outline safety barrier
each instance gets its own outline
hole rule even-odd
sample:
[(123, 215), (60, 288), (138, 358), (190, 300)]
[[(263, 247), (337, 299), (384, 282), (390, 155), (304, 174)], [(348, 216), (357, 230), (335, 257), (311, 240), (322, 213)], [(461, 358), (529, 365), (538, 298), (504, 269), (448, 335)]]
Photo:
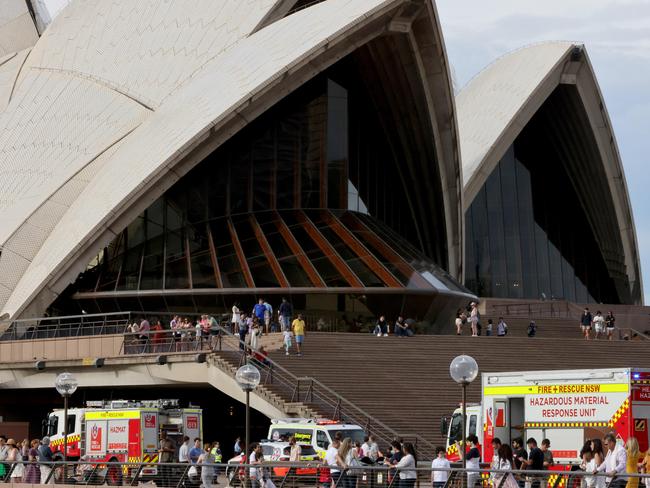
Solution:
[(299, 462), (283, 462), (261, 456), (261, 462), (250, 464), (242, 464), (239, 458), (235, 458), (228, 463), (160, 463), (84, 461), (45, 463), (27, 462), (20, 469), (21, 477), (16, 475), (19, 464), (3, 463), (5, 474), (0, 480), (12, 484), (50, 484), (84, 486), (144, 486), (166, 488), (211, 488), (215, 485), (238, 487), (260, 488), (319, 487), (328, 486), (332, 488), (411, 488), (415, 486), (432, 486), (439, 488), (578, 488), (586, 486), (600, 486), (604, 488), (625, 488), (628, 481), (639, 480), (631, 485), (644, 484), (650, 486), (650, 474), (638, 473), (620, 475), (611, 479), (605, 472), (595, 473), (586, 472), (577, 465), (554, 466), (551, 470), (494, 470), (488, 466), (472, 469), (464, 469), (457, 467), (432, 469), (429, 463), (420, 463), (415, 467), (403, 467), (387, 464), (366, 464), (367, 457), (348, 466), (328, 465), (317, 459)]

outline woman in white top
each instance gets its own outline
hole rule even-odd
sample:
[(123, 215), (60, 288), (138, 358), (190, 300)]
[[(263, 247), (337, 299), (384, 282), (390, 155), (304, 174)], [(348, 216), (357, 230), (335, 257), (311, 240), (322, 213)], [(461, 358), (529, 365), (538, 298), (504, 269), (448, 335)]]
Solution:
[[(493, 469), (503, 471), (511, 471), (514, 464), (512, 448), (506, 442), (500, 446), (497, 454), (498, 456), (496, 464), (493, 467)], [(511, 473), (494, 473), (494, 487), (511, 488), (518, 488), (518, 484)], [(505, 480), (502, 479), (506, 476)]]
[(345, 488), (355, 488), (357, 479), (356, 473), (349, 467), (359, 463), (356, 457), (356, 452), (353, 448), (351, 438), (345, 438), (339, 448), (336, 458), (337, 463), (342, 469), (342, 473), (337, 486)]
[(399, 488), (413, 488), (417, 477), (417, 471), (415, 470), (417, 463), (416, 453), (413, 444), (407, 441), (403, 446), (404, 455), (395, 467), (396, 467), (399, 473), (400, 481)]
[[(251, 452), (250, 457), (249, 464), (252, 466), (255, 465), (261, 465), (263, 458), (262, 449), (261, 445), (257, 444)], [(251, 485), (254, 487), (262, 482), (262, 469), (256, 467), (251, 467), (249, 475), (251, 481)]]
[(593, 325), (595, 333), (595, 339), (599, 339), (603, 335), (605, 331), (605, 320), (603, 316), (600, 311), (597, 311), (595, 315), (592, 320)]
[(233, 333), (237, 333), (239, 329), (240, 315), (240, 309), (238, 308), (238, 304), (239, 303), (235, 302), (232, 308), (232, 318), (231, 316), (232, 331)]
[(455, 334), (460, 335), (462, 334), (463, 317), (463, 313), (461, 309), (458, 309), (456, 315), (455, 324), (457, 333)]

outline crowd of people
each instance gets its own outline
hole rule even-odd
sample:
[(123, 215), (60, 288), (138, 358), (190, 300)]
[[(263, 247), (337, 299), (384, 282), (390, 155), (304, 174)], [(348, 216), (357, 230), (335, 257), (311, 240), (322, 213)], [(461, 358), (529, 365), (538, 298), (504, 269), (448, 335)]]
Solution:
[(294, 349), (297, 356), (302, 356), (302, 346), (304, 342), (306, 326), (303, 315), (299, 313), (293, 319), (293, 306), (286, 298), (282, 298), (275, 316), (272, 307), (266, 300), (260, 298), (250, 312), (242, 310), (239, 303), (234, 304), (229, 319), (221, 322), (211, 315), (203, 314), (195, 320), (188, 316), (182, 317), (178, 315), (173, 316), (167, 325), (158, 318), (138, 318), (126, 328), (125, 352), (129, 354), (140, 353), (179, 352), (216, 349), (223, 328), (228, 329), (232, 334), (240, 336), (240, 349), (245, 349), (262, 362), (266, 362), (266, 353), (259, 340), (262, 335), (279, 332), (283, 333), (283, 343), (286, 355), (290, 355)]
[(53, 455), (51, 450), (49, 437), (45, 437), (41, 440), (37, 439), (28, 440), (24, 439), (19, 443), (12, 438), (8, 439), (5, 435), (0, 435), (0, 479), (5, 478), (9, 473), (9, 481), (16, 483), (21, 483), (36, 484), (45, 483), (50, 477), (51, 466), (47, 463), (51, 463), (53, 459)]
[(590, 340), (592, 337), (592, 330), (593, 332), (593, 339), (597, 340), (605, 336), (609, 341), (613, 340), (616, 319), (612, 311), (609, 311), (605, 318), (599, 309), (593, 316), (586, 306), (580, 318), (580, 327), (583, 335), (586, 340)]
[[(615, 433), (607, 433), (602, 440), (597, 438), (586, 441), (580, 452), (580, 464), (573, 467), (582, 471), (580, 482), (581, 488), (639, 488), (639, 477), (630, 477), (629, 474), (650, 473), (650, 451), (641, 454), (637, 439), (631, 436), (624, 445), (618, 441)], [(495, 470), (490, 477), (495, 487), (510, 488), (548, 488), (548, 477), (539, 474), (509, 473), (507, 471), (545, 471), (555, 465), (550, 440), (544, 439), (539, 447), (535, 438), (531, 437), (524, 443), (522, 438), (513, 439), (511, 445), (501, 442), (499, 438), (492, 439), (493, 457), (490, 461), (490, 470)], [(438, 448), (432, 464), (432, 482), (434, 488), (442, 488), (448, 479), (450, 465), (443, 448)], [(474, 434), (467, 437), (468, 449), (464, 450), (467, 469), (479, 469), (481, 460), (478, 439)], [(467, 484), (469, 488), (474, 488), (482, 485), (480, 471), (467, 472)], [(458, 452), (463, 452), (457, 442)]]
[[(462, 335), (465, 327), (469, 325), (471, 332), (471, 336), (476, 337), (482, 335), (483, 330), (483, 326), (481, 322), (481, 315), (479, 311), (478, 303), (472, 301), (465, 310), (461, 309), (457, 309), (455, 321), (456, 335)], [(499, 317), (496, 327), (492, 319), (488, 319), (485, 330), (485, 335), (490, 336), (495, 335), (499, 337), (505, 337), (508, 333), (508, 326), (503, 317)], [(534, 337), (537, 332), (537, 326), (535, 321), (531, 320), (527, 329), (527, 336)]]

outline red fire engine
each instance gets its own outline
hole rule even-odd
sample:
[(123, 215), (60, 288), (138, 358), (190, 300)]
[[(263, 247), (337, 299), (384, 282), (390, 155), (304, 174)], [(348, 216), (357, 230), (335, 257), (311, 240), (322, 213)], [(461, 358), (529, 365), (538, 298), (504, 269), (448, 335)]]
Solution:
[[(68, 410), (67, 459), (76, 460), (82, 457), (90, 462), (149, 462), (154, 463), (158, 462), (159, 437), (164, 431), (179, 447), (185, 434), (192, 439), (197, 437), (202, 438), (202, 412), (200, 408), (180, 408), (177, 400), (162, 400), (140, 401), (116, 400), (112, 401), (88, 401), (85, 408), (73, 408)], [(64, 410), (56, 410), (49, 414), (47, 421), (47, 434), (50, 438), (55, 461), (63, 459), (64, 437)], [(109, 484), (117, 483), (121, 470), (115, 469), (108, 472)], [(143, 468), (142, 475), (154, 475), (158, 472), (154, 464)]]

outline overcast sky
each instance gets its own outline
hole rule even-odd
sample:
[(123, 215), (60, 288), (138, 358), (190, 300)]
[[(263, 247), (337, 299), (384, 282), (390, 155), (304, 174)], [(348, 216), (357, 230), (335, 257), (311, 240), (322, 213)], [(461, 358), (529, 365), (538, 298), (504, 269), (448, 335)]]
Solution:
[(585, 44), (596, 73), (615, 132), (624, 167), (632, 204), (641, 256), (646, 305), (650, 303), (650, 168), (647, 160), (650, 153), (650, 0), (546, 0), (542, 2), (534, 0), (436, 0), (448, 53), (457, 87), (462, 88), (471, 77), (497, 57), (525, 45), (546, 40), (565, 40), (578, 41)]

